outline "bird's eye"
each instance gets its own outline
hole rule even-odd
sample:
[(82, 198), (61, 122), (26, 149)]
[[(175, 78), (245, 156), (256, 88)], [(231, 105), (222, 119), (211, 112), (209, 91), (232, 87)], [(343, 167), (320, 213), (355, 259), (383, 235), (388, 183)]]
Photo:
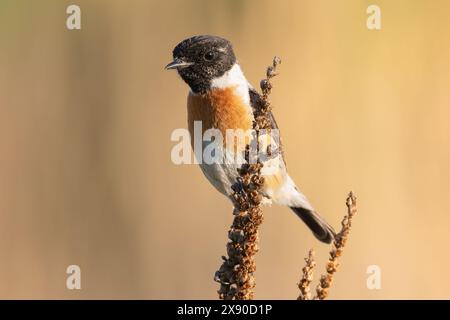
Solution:
[(216, 56), (215, 55), (213, 51), (211, 51), (207, 52), (204, 56), (204, 59), (208, 61), (214, 60), (212, 59)]

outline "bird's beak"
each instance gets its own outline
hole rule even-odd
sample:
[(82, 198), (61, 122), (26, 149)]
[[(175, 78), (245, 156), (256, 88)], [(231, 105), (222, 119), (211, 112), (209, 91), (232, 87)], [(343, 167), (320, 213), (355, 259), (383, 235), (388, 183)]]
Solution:
[(193, 62), (186, 62), (179, 58), (175, 58), (172, 62), (166, 65), (165, 68), (166, 70), (175, 69), (181, 69), (190, 66), (194, 64)]

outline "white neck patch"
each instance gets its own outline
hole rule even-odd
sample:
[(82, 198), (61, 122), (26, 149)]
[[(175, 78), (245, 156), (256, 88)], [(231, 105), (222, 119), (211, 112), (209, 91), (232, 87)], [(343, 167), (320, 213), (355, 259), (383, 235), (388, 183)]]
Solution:
[(233, 67), (222, 76), (217, 78), (213, 79), (211, 83), (211, 88), (218, 88), (222, 89), (232, 87), (236, 87), (236, 92), (243, 100), (249, 107), (250, 105), (249, 86), (248, 82), (243, 73), (238, 63), (235, 63)]

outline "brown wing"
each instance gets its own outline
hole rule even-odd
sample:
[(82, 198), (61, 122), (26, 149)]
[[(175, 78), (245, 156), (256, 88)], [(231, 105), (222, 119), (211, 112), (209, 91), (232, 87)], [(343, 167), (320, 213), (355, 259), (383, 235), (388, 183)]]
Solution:
[[(263, 102), (262, 97), (255, 89), (251, 88), (250, 88), (249, 92), (250, 98), (250, 103), (254, 113), (256, 109), (260, 108)], [(279, 133), (279, 128), (272, 112), (270, 110), (269, 112), (269, 119), (271, 124), (271, 128), (273, 129), (277, 129)], [(286, 166), (286, 161), (284, 155), (284, 149), (282, 144), (281, 135), (281, 133), (279, 139), (279, 144), (277, 152), (280, 152), (282, 157), (285, 164)]]

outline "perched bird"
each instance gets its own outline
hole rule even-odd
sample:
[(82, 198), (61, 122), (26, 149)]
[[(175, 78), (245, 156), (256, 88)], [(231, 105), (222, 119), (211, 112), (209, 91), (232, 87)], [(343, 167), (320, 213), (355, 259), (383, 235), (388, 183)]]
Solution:
[[(215, 36), (201, 35), (189, 38), (179, 43), (173, 50), (173, 61), (167, 65), (165, 69), (176, 69), (178, 73), (191, 89), (187, 97), (188, 126), (193, 144), (194, 126), (194, 121), (201, 121), (203, 132), (208, 129), (218, 129), (225, 137), (227, 129), (238, 129), (247, 130), (252, 129), (254, 114), (257, 104), (262, 102), (262, 97), (249, 83), (245, 77), (238, 63), (231, 44), (228, 40)], [(298, 188), (287, 172), (282, 151), (278, 157), (264, 162), (260, 173), (264, 178), (263, 195), (266, 203), (273, 203), (290, 207), (312, 231), (316, 238), (325, 243), (329, 243), (334, 239), (335, 233), (333, 229), (315, 210)], [(200, 163), (200, 167), (207, 178), (216, 189), (231, 199), (233, 191), (232, 187), (237, 181), (240, 162), (220, 162), (216, 163)], [(271, 125), (272, 129), (278, 129), (274, 117), (270, 113)], [(276, 147), (281, 149), (281, 143)]]

